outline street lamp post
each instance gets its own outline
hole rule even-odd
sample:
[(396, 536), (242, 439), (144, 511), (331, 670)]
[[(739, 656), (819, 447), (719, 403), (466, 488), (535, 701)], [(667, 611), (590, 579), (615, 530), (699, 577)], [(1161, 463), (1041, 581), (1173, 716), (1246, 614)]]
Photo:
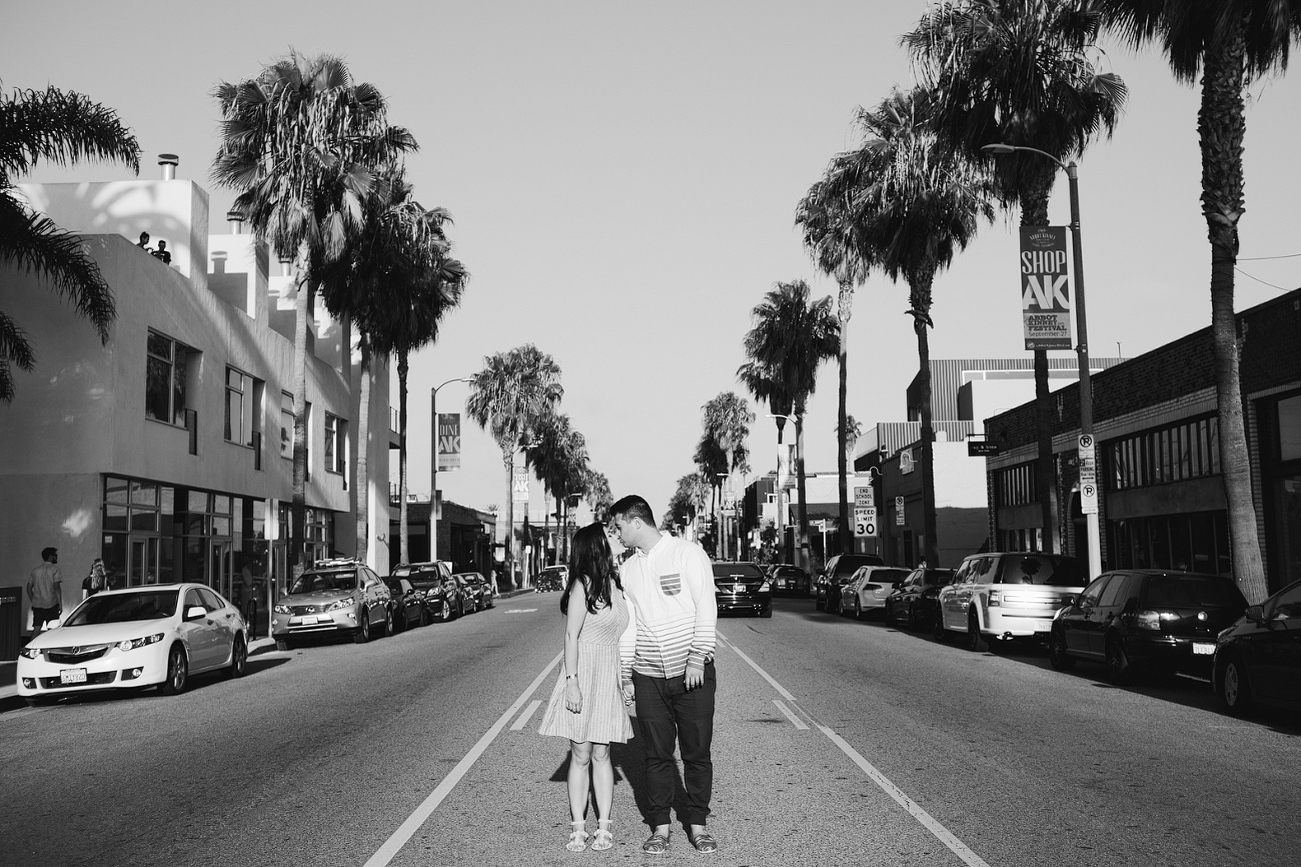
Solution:
[(450, 379), (431, 388), (431, 470), (430, 561), (436, 561), (438, 540), (437, 527), (439, 505), (437, 483), (438, 459), (438, 415), (436, 409), (436, 397), (439, 389), (453, 382), (471, 382), (469, 378), (461, 377)]
[[(1091, 380), (1089, 364), (1084, 276), (1083, 267), (1077, 164), (1073, 161), (1067, 164), (1051, 154), (1036, 148), (996, 143), (984, 146), (982, 150), (997, 156), (1020, 152), (1034, 153), (1049, 159), (1065, 172), (1068, 178), (1075, 277), (1075, 310), (1076, 316), (1080, 422), (1080, 442), (1079, 465), (1082, 471), (1087, 463), (1090, 470), (1095, 466), (1094, 458), (1096, 443), (1093, 432)], [(1101, 572), (1099, 516), (1096, 501), (1100, 501), (1101, 493), (1096, 482), (1081, 478), (1081, 497), (1086, 484), (1095, 484), (1095, 506), (1086, 513), (1089, 578), (1096, 578)]]

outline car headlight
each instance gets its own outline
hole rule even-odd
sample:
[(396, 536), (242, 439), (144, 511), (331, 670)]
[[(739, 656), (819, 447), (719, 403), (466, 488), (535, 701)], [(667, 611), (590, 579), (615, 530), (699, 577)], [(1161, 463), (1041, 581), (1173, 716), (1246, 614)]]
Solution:
[(277, 604), (273, 606), (273, 612), (280, 614), (293, 614), (292, 609), (288, 605), (282, 604)]
[(19, 651), (20, 656), (30, 659), (35, 659), (39, 657), (42, 652), (40, 649), (27, 647), (22, 647)]
[(355, 604), (355, 597), (348, 597), (334, 602), (325, 607), (324, 611), (333, 611), (351, 607)]
[(117, 648), (122, 651), (128, 651), (160, 642), (164, 637), (164, 633), (158, 633), (141, 638), (124, 640), (118, 643)]

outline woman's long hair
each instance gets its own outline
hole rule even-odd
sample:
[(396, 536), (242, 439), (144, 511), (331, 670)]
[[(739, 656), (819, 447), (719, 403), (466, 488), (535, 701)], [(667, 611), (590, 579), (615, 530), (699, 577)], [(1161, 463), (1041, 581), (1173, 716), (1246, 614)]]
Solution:
[(575, 582), (582, 582), (586, 596), (586, 606), (590, 614), (594, 613), (601, 607), (608, 607), (611, 603), (611, 584), (623, 589), (603, 524), (595, 522), (577, 531), (573, 539), (568, 581), (560, 602), (561, 612), (567, 614), (569, 594)]

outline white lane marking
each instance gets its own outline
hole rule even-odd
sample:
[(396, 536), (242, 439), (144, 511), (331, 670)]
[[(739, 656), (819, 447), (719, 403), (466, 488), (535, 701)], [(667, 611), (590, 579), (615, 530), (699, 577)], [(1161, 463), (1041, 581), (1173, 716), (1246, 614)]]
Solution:
[[(814, 720), (814, 725), (846, 754), (873, 782), (902, 807), (965, 863), (971, 867), (989, 867), (989, 865), (939, 822), (895, 785), (832, 729)], [(798, 708), (798, 704), (791, 694), (756, 663), (732, 643), (719, 633), (718, 637), (782, 695)], [(782, 703), (774, 701), (781, 709), (786, 710)], [(807, 710), (799, 709), (808, 717)]]
[(525, 726), (541, 704), (541, 700), (533, 700), (526, 709), (511, 726), (511, 731), (519, 731)]
[(506, 614), (517, 613), (524, 613), (535, 612), (539, 609), (535, 608), (517, 609), (506, 609), (502, 612)]
[(535, 679), (478, 741), (465, 756), (402, 824), (365, 863), (364, 867), (383, 867), (389, 863), (458, 783), (487, 748), (511, 718), (559, 663), (563, 656), (562, 650), (548, 663)]
[(797, 729), (802, 730), (806, 730), (810, 727), (800, 719), (780, 700), (774, 698), (773, 702), (781, 712), (787, 716)]

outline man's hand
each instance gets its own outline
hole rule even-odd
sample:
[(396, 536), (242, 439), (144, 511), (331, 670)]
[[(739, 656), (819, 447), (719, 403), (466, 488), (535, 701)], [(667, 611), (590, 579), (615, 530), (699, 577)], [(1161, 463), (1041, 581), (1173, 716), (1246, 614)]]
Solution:
[(684, 681), (685, 689), (690, 690), (702, 686), (704, 681), (704, 668), (703, 664), (688, 661)]
[(632, 681), (623, 681), (622, 688), (623, 700), (626, 706), (631, 706), (635, 699), (635, 690)]

